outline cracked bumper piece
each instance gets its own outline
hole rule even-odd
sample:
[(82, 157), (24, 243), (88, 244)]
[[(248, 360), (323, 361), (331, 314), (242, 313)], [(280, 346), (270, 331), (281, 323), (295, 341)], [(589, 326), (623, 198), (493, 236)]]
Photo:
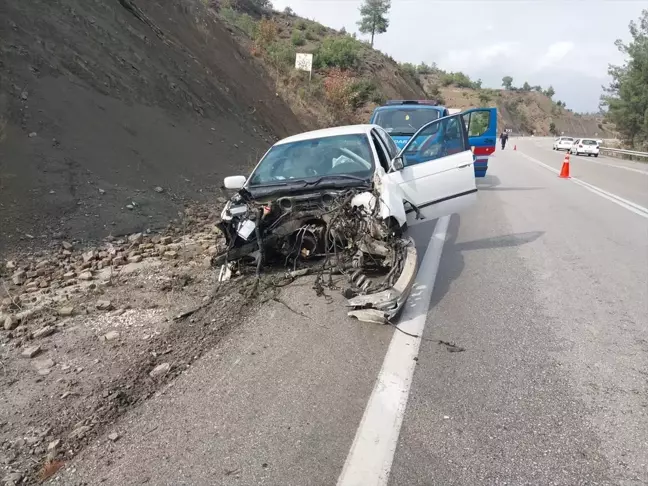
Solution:
[(414, 283), (416, 275), (417, 263), (417, 251), (413, 240), (409, 238), (408, 243), (405, 249), (405, 256), (402, 270), (398, 279), (392, 287), (383, 291), (372, 294), (357, 296), (347, 300), (347, 306), (352, 308), (348, 313), (348, 315), (364, 322), (381, 323), (385, 324), (398, 315), (408, 297)]

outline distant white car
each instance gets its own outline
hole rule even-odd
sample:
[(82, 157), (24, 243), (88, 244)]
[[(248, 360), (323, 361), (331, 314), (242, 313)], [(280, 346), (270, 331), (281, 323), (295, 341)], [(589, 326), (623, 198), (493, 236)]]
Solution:
[(571, 148), (574, 141), (575, 140), (571, 137), (560, 137), (556, 139), (555, 140), (553, 146), (553, 150), (564, 150), (569, 151)]
[(600, 149), (599, 148), (599, 142), (595, 139), (582, 138), (584, 139), (576, 139), (572, 145), (570, 149), (570, 153), (574, 155), (585, 155), (598, 157)]

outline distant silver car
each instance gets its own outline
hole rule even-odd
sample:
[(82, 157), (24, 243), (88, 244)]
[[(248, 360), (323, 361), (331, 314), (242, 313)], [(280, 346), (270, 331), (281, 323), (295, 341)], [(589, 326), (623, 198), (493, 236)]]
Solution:
[(570, 149), (570, 153), (574, 155), (585, 155), (598, 157), (600, 152), (598, 140), (592, 139), (584, 138), (575, 140)]
[(559, 137), (555, 139), (553, 146), (553, 150), (564, 150), (569, 151), (572, 147), (574, 140), (572, 137)]

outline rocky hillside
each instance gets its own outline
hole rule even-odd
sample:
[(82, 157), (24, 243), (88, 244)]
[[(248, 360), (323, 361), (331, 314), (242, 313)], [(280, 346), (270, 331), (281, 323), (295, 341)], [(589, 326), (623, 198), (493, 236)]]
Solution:
[(0, 3), (0, 219), (0, 251), (45, 243), (51, 236), (86, 240), (158, 227), (177, 217), (185, 202), (217, 198), (223, 175), (241, 172), (261, 154), (275, 138), (300, 131), (305, 127), (276, 94), (271, 77), (260, 63), (237, 43), (212, 10), (199, 0), (170, 0), (163, 2), (144, 0), (5, 0)]
[(544, 94), (539, 92), (531, 92), (499, 90), (459, 88), (451, 86), (440, 89), (440, 95), (447, 106), (461, 109), (482, 106), (494, 106), (498, 108), (498, 128), (511, 128), (514, 133), (525, 134), (534, 134), (538, 136), (547, 136), (562, 133), (573, 136), (597, 136), (603, 138), (610, 138), (614, 136), (613, 127), (605, 123), (602, 116), (583, 115), (575, 113), (557, 104)]
[[(243, 47), (265, 65), (272, 76), (278, 93), (306, 125), (313, 128), (357, 122), (367, 122), (374, 108), (388, 99), (408, 98), (421, 99), (427, 97), (420, 77), (415, 73), (411, 73), (393, 59), (343, 31), (337, 31), (316, 22), (298, 17), (289, 10), (282, 12), (258, 9), (254, 0), (227, 0), (212, 4), (214, 9)], [(308, 72), (295, 70), (295, 53), (313, 53), (313, 74), (310, 80)]]

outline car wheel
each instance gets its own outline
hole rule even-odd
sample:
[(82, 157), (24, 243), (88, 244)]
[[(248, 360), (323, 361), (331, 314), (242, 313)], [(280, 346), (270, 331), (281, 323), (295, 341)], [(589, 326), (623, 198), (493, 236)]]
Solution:
[(592, 154), (587, 154), (589, 158), (590, 157), (591, 157)]
[(598, 154), (594, 154), (595, 157), (598, 157), (600, 155)]

